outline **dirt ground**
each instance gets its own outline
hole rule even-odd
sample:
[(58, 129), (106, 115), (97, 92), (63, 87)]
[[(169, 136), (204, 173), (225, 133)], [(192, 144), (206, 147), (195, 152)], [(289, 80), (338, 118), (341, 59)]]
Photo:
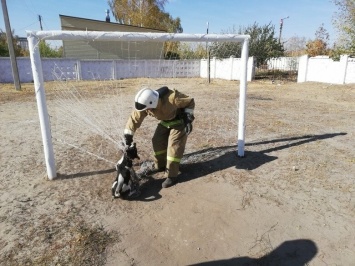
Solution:
[[(215, 80), (210, 84), (201, 79), (175, 79), (171, 80), (119, 80), (110, 94), (98, 95), (94, 82), (76, 82), (75, 87), (88, 94), (83, 101), (103, 120), (116, 128), (115, 133), (104, 139), (100, 130), (91, 131), (79, 122), (69, 123), (67, 129), (59, 125), (60, 110), (68, 104), (60, 101), (51, 90), (47, 90), (47, 100), (51, 118), (58, 178), (51, 181), (47, 178), (39, 121), (33, 84), (22, 84), (23, 91), (16, 92), (11, 84), (0, 84), (0, 144), (1, 148), (0, 161), (0, 265), (234, 265), (355, 265), (355, 85), (338, 85), (314, 83), (294, 83), (255, 81), (248, 83), (246, 119), (246, 142), (244, 159), (236, 156), (237, 142), (239, 82)], [(196, 104), (194, 130), (189, 137), (178, 185), (162, 190), (163, 175), (157, 174), (143, 184), (141, 196), (134, 200), (112, 199), (111, 186), (115, 175), (113, 162), (119, 160), (120, 153), (118, 149), (123, 126), (131, 110), (135, 93), (140, 85), (148, 83), (152, 86), (169, 85), (195, 98)], [(157, 121), (148, 118), (137, 132), (135, 139), (141, 159), (134, 164), (137, 170), (145, 160), (151, 159), (151, 137)], [(110, 144), (107, 138), (115, 139), (117, 146)], [(116, 117), (117, 121), (107, 118), (108, 115)], [(66, 136), (66, 141), (56, 141)], [(109, 109), (118, 111), (109, 114)]]

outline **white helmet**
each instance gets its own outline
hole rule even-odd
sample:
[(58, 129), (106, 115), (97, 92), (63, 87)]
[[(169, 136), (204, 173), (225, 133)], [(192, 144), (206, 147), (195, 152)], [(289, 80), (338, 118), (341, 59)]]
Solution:
[(156, 108), (158, 103), (159, 98), (159, 94), (157, 91), (147, 88), (143, 88), (136, 94), (135, 99), (135, 106), (136, 110), (141, 111), (152, 108)]

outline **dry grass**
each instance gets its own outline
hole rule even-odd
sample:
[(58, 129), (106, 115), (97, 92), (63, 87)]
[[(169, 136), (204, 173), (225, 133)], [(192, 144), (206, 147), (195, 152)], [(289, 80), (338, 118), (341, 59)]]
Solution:
[[(110, 190), (114, 178), (113, 165), (108, 162), (81, 152), (76, 148), (54, 142), (59, 180), (47, 182), (41, 140), (39, 133), (33, 84), (22, 84), (22, 91), (16, 92), (11, 84), (1, 85), (0, 103), (7, 108), (0, 109), (4, 115), (2, 128), (1, 180), (0, 185), (3, 192), (0, 203), (0, 220), (2, 236), (0, 240), (0, 265), (104, 265), (114, 256), (123, 261), (122, 265), (143, 264), (157, 265), (168, 262), (171, 258), (180, 265), (205, 260), (214, 261), (221, 254), (226, 257), (249, 256), (260, 258), (270, 253), (281, 242), (294, 238), (309, 237), (323, 248), (322, 258), (331, 264), (343, 254), (354, 255), (346, 245), (352, 244), (350, 224), (354, 217), (354, 185), (350, 175), (354, 165), (352, 116), (354, 111), (354, 90), (349, 86), (332, 86), (315, 83), (296, 84), (292, 83), (275, 84), (259, 81), (249, 83), (248, 93), (246, 135), (246, 157), (240, 160), (235, 157), (239, 82), (215, 80), (210, 84), (200, 79), (154, 80), (133, 80), (67, 83), (83, 93), (90, 104), (106, 116), (104, 99), (96, 92), (104, 90), (108, 99), (120, 94), (121, 105), (110, 105), (113, 109), (122, 108), (124, 121), (131, 110), (131, 100), (138, 85), (166, 83), (196, 98), (196, 118), (184, 159), (181, 184), (161, 193), (161, 184), (158, 178), (149, 182), (142, 193), (158, 195), (154, 201), (112, 201)], [(70, 136), (78, 128), (78, 147), (94, 151), (114, 162), (121, 155), (117, 148), (99, 135), (84, 130), (74, 123), (72, 129), (61, 134)], [(146, 120), (135, 137), (142, 160), (151, 158), (151, 133), (156, 125), (156, 120)], [(55, 102), (58, 83), (45, 83), (49, 104)], [(193, 244), (204, 247), (197, 251)]]
[(12, 244), (11, 250), (2, 254), (0, 258), (0, 264), (5, 265), (105, 265), (107, 247), (120, 240), (117, 232), (108, 232), (100, 225), (95, 224), (90, 225), (74, 210), (58, 212), (55, 219), (48, 215), (42, 215), (36, 219), (22, 222), (18, 220), (13, 221), (16, 225), (17, 230), (21, 231), (21, 235)]

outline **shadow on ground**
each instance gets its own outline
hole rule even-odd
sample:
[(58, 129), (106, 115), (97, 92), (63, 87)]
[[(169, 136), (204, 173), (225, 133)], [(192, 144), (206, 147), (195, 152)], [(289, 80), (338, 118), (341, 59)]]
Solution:
[[(246, 144), (246, 146), (259, 146), (271, 144), (274, 144), (273, 147), (258, 151), (245, 151), (245, 157), (237, 157), (237, 145), (212, 148), (205, 149), (184, 155), (180, 168), (182, 173), (179, 177), (179, 183), (185, 182), (223, 170), (234, 166), (237, 169), (252, 170), (257, 168), (264, 164), (268, 163), (277, 159), (277, 157), (268, 155), (268, 153), (293, 147), (320, 140), (346, 135), (348, 133), (328, 133), (330, 134), (314, 135), (307, 135), (303, 136), (270, 140)], [(157, 179), (150, 177), (148, 177), (141, 186), (142, 195), (135, 200), (153, 201), (161, 198), (160, 192), (163, 179)], [(105, 174), (110, 173), (115, 171), (115, 169), (107, 169), (107, 170), (84, 172), (68, 175), (62, 174), (58, 174), (58, 179), (76, 178), (94, 175)]]
[(57, 178), (54, 180), (68, 179), (84, 177), (96, 175), (106, 174), (115, 172), (117, 170), (114, 168), (109, 168), (111, 169), (100, 170), (96, 171), (82, 172), (71, 174), (65, 174), (57, 173)]
[(286, 241), (272, 251), (261, 258), (239, 257), (222, 260), (209, 261), (190, 265), (191, 266), (257, 266), (305, 266), (314, 258), (318, 251), (318, 249), (316, 245), (313, 241), (305, 239), (300, 239), (296, 240)]
[[(180, 183), (186, 182), (201, 177), (232, 167), (239, 169), (252, 170), (272, 161), (277, 159), (277, 157), (268, 155), (270, 152), (289, 148), (320, 140), (332, 138), (338, 136), (346, 135), (346, 133), (336, 133), (332, 134), (310, 135), (270, 140), (246, 144), (246, 146), (259, 146), (271, 144), (281, 144), (270, 148), (258, 151), (245, 151), (245, 157), (237, 157), (237, 145), (212, 148), (202, 150), (187, 154), (185, 154), (180, 168), (182, 172), (178, 179)], [(147, 200), (150, 196), (150, 200), (155, 200), (161, 198), (159, 192), (161, 189), (161, 185), (164, 180), (151, 178), (142, 187), (142, 194), (139, 200)]]
[[(257, 168), (264, 164), (265, 164), (277, 159), (277, 157), (268, 155), (268, 153), (293, 147), (320, 140), (331, 138), (338, 136), (346, 135), (346, 133), (336, 133), (332, 134), (310, 135), (288, 138), (284, 138), (265, 141), (245, 144), (248, 146), (257, 146), (281, 143), (281, 144), (273, 147), (258, 151), (245, 151), (245, 157), (237, 157), (237, 145), (213, 148), (206, 149), (185, 155), (181, 167), (182, 173), (182, 180), (187, 181), (234, 166), (238, 169), (252, 170)], [(188, 176), (187, 176), (183, 173), (188, 173)]]

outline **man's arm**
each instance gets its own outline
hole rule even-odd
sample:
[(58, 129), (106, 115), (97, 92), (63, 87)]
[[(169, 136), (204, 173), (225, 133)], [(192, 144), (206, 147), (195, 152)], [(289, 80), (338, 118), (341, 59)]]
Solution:
[(182, 109), (183, 109), (183, 114), (182, 114), (185, 125), (185, 130), (187, 134), (191, 133), (193, 128), (192, 123), (195, 119), (194, 114), (195, 103), (194, 98), (192, 98), (184, 94), (177, 91), (176, 90), (176, 95), (175, 102), (177, 106), (178, 107)]
[(147, 112), (145, 111), (135, 111), (137, 110), (133, 111), (127, 121), (124, 131), (125, 144), (130, 146), (133, 141), (133, 137), (136, 131), (141, 125), (143, 121), (147, 115)]

